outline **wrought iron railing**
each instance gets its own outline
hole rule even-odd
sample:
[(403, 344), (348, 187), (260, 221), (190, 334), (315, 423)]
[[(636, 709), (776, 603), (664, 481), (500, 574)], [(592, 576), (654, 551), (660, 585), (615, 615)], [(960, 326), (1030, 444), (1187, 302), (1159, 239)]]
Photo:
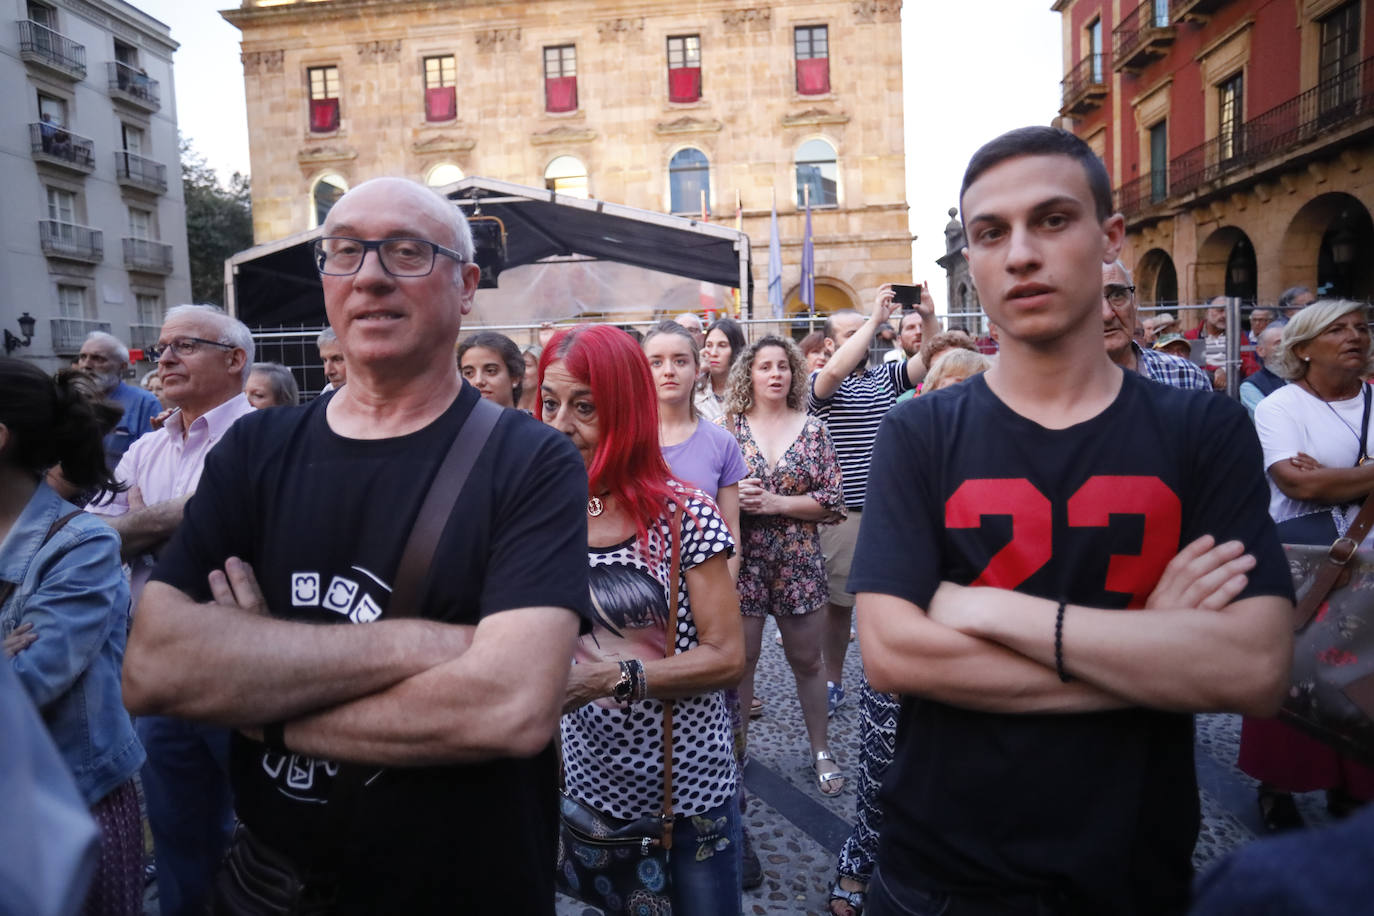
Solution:
[(1369, 58), (1305, 92), (1176, 157), (1170, 163), (1170, 194), (1176, 196), (1189, 193), (1227, 174), (1316, 139), (1318, 135), (1374, 113), (1374, 58)]
[(47, 254), (62, 256), (88, 261), (99, 261), (103, 259), (103, 234), (100, 230), (62, 221), (49, 219), (39, 221), (40, 233), (40, 247)]
[(172, 250), (170, 245), (143, 239), (126, 237), (122, 239), (124, 262), (128, 268), (167, 273), (172, 270)]
[(160, 93), (158, 81), (149, 78), (144, 70), (116, 61), (109, 61), (108, 65), (109, 87), (110, 91), (119, 93), (121, 96), (143, 102), (154, 108), (160, 107)]
[(1090, 88), (1104, 85), (1104, 68), (1106, 61), (1106, 55), (1102, 53), (1086, 55), (1061, 81), (1061, 99), (1063, 108), (1069, 108)]
[(22, 20), (18, 23), (21, 55), (32, 55), (80, 79), (86, 75), (85, 47), (40, 23), (30, 20)]
[(1127, 14), (1113, 31), (1113, 56), (1118, 66), (1133, 56), (1138, 48), (1148, 39), (1155, 35), (1162, 34), (1161, 30), (1172, 28), (1167, 0), (1143, 0), (1134, 10)]
[(127, 151), (115, 151), (116, 175), (118, 179), (128, 181), (143, 187), (165, 192), (167, 188), (167, 167), (163, 164)]
[(32, 122), (28, 125), (30, 135), (31, 151), (34, 155), (63, 161), (89, 172), (94, 169), (93, 140), (71, 133), (65, 128), (51, 122)]
[(110, 333), (111, 323), (87, 319), (67, 318), (51, 318), (52, 347), (56, 353), (74, 353), (78, 352), (91, 332), (99, 331)]
[(1118, 211), (1129, 219), (1140, 215), (1153, 206), (1163, 203), (1169, 197), (1168, 176), (1167, 169), (1158, 172), (1152, 171), (1124, 184), (1116, 189), (1117, 199), (1116, 203)]

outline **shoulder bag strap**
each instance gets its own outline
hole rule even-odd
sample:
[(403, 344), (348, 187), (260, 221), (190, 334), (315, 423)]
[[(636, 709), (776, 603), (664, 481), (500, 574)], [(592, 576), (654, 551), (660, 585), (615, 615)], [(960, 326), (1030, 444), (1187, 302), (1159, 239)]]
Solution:
[[(503, 409), (480, 397), (454, 439), (429, 487), (404, 548), (386, 613), (386, 619), (418, 616), (427, 570), (430, 566), (441, 534), (476, 461), (501, 416)], [(361, 789), (381, 771), (378, 767), (347, 764), (341, 766), (333, 784), (328, 807), (329, 832), (335, 836), (347, 836)]]
[[(675, 504), (671, 522), (670, 593), (670, 611), (666, 629), (664, 658), (674, 657), (677, 625), (681, 545), (680, 538), (683, 507)], [(661, 702), (663, 706), (664, 758), (664, 793), (662, 810), (663, 828), (662, 848), (671, 850), (674, 819), (672, 796), (673, 703), (666, 699)]]
[(1337, 539), (1329, 548), (1326, 559), (1311, 580), (1311, 584), (1300, 597), (1295, 609), (1295, 631), (1303, 629), (1312, 620), (1321, 604), (1333, 589), (1337, 581), (1345, 570), (1359, 545), (1374, 525), (1374, 494), (1365, 499), (1359, 512), (1344, 536)]
[(438, 541), (475, 463), (502, 413), (502, 408), (480, 397), (455, 437), (432, 482), (409, 535), (398, 566), (385, 617), (389, 619), (418, 615), (427, 573), (431, 566)]
[(1363, 390), (1363, 409), (1360, 436), (1360, 449), (1356, 462), (1356, 466), (1362, 465), (1371, 458), (1368, 453), (1368, 434), (1371, 409), (1371, 401), (1374, 401), (1374, 392), (1371, 392), (1371, 384), (1365, 383), (1361, 386)]
[[(77, 516), (82, 514), (83, 510), (79, 509), (58, 518), (53, 522), (40, 544), (40, 548), (45, 545), (69, 522)], [(0, 606), (4, 605), (9, 599), (16, 588), (18, 584), (0, 580)]]

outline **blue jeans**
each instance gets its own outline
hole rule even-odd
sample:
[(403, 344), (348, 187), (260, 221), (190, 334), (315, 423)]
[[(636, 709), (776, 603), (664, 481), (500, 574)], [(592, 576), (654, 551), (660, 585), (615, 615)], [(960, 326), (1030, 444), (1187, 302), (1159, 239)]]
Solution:
[(154, 844), (160, 909), (163, 916), (204, 913), (214, 875), (226, 851), (233, 824), (233, 807), (228, 775), (229, 732), (223, 727), (203, 725), (169, 717), (148, 716), (135, 720), (136, 731), (147, 753), (142, 780)]
[(672, 849), (669, 856), (674, 916), (739, 916), (742, 905), (742, 824), (737, 795), (719, 806), (699, 815), (679, 818), (675, 823)]

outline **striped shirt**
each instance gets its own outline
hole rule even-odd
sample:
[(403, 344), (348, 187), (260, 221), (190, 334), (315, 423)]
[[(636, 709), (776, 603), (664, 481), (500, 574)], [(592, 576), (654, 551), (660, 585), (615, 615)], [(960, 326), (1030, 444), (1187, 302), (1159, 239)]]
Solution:
[(808, 391), (807, 410), (826, 423), (833, 441), (843, 475), (843, 494), (846, 508), (858, 510), (863, 509), (874, 442), (879, 425), (888, 411), (894, 406), (897, 396), (914, 387), (909, 380), (906, 361), (884, 363), (863, 373), (848, 376), (830, 398), (822, 400), (815, 395), (816, 372), (812, 374)]

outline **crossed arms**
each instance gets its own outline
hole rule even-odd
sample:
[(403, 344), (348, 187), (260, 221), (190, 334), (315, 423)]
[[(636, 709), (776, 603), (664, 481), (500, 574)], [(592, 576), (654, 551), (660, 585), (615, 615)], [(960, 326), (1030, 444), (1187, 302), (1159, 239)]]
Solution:
[(286, 721), (285, 740), (290, 750), (314, 756), (387, 765), (426, 765), (534, 755), (546, 746), (557, 724), (578, 625), (576, 614), (561, 607), (529, 607), (492, 614), (473, 627), (409, 618), (361, 625), (316, 625), (269, 618), (261, 593), (248, 565), (231, 557), (223, 570), (209, 574), (214, 602), (201, 605), (168, 583), (149, 582), (140, 602), (125, 661), (123, 685), (126, 706), (136, 714), (162, 714), (221, 723), (249, 730), (267, 723)]
[(899, 597), (872, 592), (857, 595), (858, 628), (864, 648), (866, 674), (874, 689), (919, 696), (970, 709), (1010, 713), (1082, 712), (1136, 706), (1182, 711), (1227, 710), (1262, 716), (1275, 713), (1286, 687), (1291, 654), (1291, 605), (1284, 597), (1258, 596), (1235, 601), (1255, 561), (1237, 540), (1217, 545), (1204, 536), (1183, 549), (1170, 563), (1143, 610), (1106, 610), (1070, 605), (1065, 610), (1062, 645), (1064, 666), (1074, 679), (1063, 684), (1055, 671), (1054, 635), (1057, 603), (1008, 590), (942, 584), (925, 610)]

